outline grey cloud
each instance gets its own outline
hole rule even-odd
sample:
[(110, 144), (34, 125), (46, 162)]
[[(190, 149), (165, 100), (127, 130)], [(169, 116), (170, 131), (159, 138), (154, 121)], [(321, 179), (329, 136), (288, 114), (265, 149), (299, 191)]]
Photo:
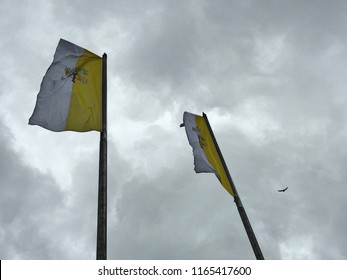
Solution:
[[(20, 159), (18, 155), (10, 147), (13, 136), (10, 132), (5, 134), (3, 132), (0, 136), (1, 150), (1, 162), (0, 169), (2, 181), (1, 184), (1, 221), (1, 259), (44, 259), (57, 258), (62, 252), (55, 252), (54, 247), (54, 240), (50, 240), (50, 233), (56, 221), (56, 216), (64, 205), (66, 197), (59, 189), (55, 181), (48, 175), (41, 174), (35, 169), (25, 165)], [(8, 128), (1, 123), (1, 131), (8, 131)]]
[[(344, 212), (345, 214), (346, 127), (345, 68), (346, 52), (344, 3), (337, 1), (154, 1), (105, 1), (101, 4), (80, 1), (46, 2), (35, 9), (6, 2), (1, 12), (7, 23), (0, 31), (4, 35), (1, 48), (7, 59), (3, 63), (0, 109), (5, 120), (12, 120), (10, 130), (2, 124), (0, 140), (2, 153), (0, 169), (3, 179), (1, 185), (1, 258), (89, 258), (94, 259), (96, 210), (97, 156), (96, 152), (89, 158), (80, 158), (73, 164), (71, 189), (63, 191), (51, 174), (43, 174), (33, 167), (23, 163), (19, 146), (20, 123), (25, 122), (32, 111), (28, 106), (30, 96), (34, 96), (60, 36), (97, 52), (107, 51), (109, 57), (109, 136), (109, 258), (116, 259), (250, 259), (254, 257), (233, 201), (212, 174), (194, 174), (192, 154), (183, 130), (179, 128), (184, 110), (207, 113), (266, 259), (346, 259)], [(290, 187), (284, 195), (275, 191), (282, 186)], [(141, 132), (129, 132), (129, 127), (140, 128)], [(36, 18), (41, 10), (47, 11), (40, 18)], [(65, 233), (51, 235), (63, 228)], [(123, 136), (124, 123), (128, 126)]]

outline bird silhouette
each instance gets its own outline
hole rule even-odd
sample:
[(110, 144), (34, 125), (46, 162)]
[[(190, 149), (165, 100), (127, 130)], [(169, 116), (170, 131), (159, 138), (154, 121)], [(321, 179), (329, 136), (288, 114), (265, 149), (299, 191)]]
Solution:
[(287, 187), (285, 188), (277, 191), (280, 192), (284, 192), (289, 188)]

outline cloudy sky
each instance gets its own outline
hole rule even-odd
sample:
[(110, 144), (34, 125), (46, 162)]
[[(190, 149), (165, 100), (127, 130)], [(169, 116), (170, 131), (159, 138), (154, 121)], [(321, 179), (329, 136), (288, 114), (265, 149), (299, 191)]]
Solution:
[[(184, 129), (179, 127), (184, 111), (207, 114), (264, 255), (265, 259), (347, 259), (346, 179), (347, 97), (347, 32), (346, 1), (324, 1), (178, 0), (40, 1), (0, 0), (0, 48), (1, 52), (0, 91), (0, 259), (95, 259), (99, 134), (95, 132), (82, 133), (70, 132), (55, 133), (27, 123), (32, 113), (42, 78), (51, 62), (59, 39), (63, 38), (100, 55), (108, 53), (108, 259), (254, 259), (254, 255), (233, 200), (212, 174), (194, 174), (193, 157)], [(277, 188), (289, 187), (286, 193), (278, 193)]]

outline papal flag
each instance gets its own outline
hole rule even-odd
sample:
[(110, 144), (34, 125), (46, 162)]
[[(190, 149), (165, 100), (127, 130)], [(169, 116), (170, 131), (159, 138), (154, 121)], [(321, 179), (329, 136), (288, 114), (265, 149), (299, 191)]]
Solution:
[(52, 131), (64, 131), (68, 130), (82, 132), (94, 130), (98, 131), (102, 131), (102, 58), (91, 52), (65, 40), (61, 39), (56, 50), (53, 61), (42, 80), (41, 87), (37, 97), (36, 105), (33, 113), (29, 121), (29, 125), (38, 125)]
[(194, 161), (195, 168), (194, 169), (196, 173), (214, 173), (217, 177), (221, 183), (224, 188), (232, 195), (234, 194), (227, 176), (226, 170), (224, 168), (215, 143), (212, 136), (212, 132), (210, 130), (205, 118), (204, 117), (187, 112), (184, 112), (183, 119), (183, 124), (185, 127), (186, 132), (189, 143), (192, 147), (193, 151)]

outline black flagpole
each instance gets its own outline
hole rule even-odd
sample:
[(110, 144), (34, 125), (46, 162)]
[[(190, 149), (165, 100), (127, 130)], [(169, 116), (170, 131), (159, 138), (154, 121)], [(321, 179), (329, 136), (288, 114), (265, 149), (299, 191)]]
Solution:
[(97, 229), (97, 245), (96, 260), (107, 260), (107, 54), (103, 53), (102, 74), (102, 130), (100, 133), (100, 139), (99, 162), (99, 177), (98, 200), (98, 206)]
[(224, 169), (231, 186), (231, 188), (234, 194), (234, 202), (235, 202), (247, 234), (255, 255), (257, 260), (264, 260), (264, 259), (263, 255), (252, 228), (247, 215), (237, 191), (229, 172), (227, 166), (225, 162), (214, 135), (206, 115), (205, 113), (202, 113), (208, 128), (211, 135)]

